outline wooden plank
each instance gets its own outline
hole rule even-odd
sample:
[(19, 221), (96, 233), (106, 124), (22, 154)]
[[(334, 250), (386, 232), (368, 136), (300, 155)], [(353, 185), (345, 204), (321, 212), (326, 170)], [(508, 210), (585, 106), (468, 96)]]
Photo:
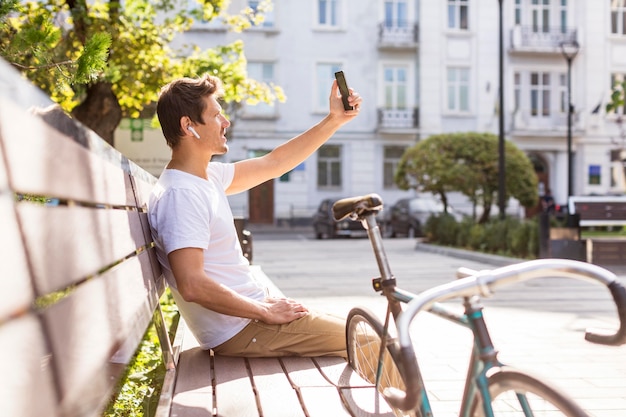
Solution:
[(348, 407), (355, 416), (376, 416), (380, 415), (387, 416), (392, 416), (393, 412), (384, 399), (371, 383), (362, 379), (349, 365), (343, 358), (327, 357), (314, 358), (324, 376), (340, 388), (340, 394), (345, 406)]
[(605, 265), (622, 265), (626, 264), (626, 240), (596, 239), (592, 239), (592, 261), (594, 264)]
[(27, 250), (32, 260), (33, 271), (39, 294), (43, 294), (61, 289), (75, 282), (98, 272), (101, 268), (114, 263), (133, 253), (138, 248), (146, 244), (138, 213), (132, 211), (81, 207), (48, 207), (31, 203), (18, 204), (18, 215), (23, 228)]
[(13, 195), (4, 191), (0, 196), (0, 217), (2, 221), (2, 231), (0, 235), (0, 294), (4, 295), (0, 307), (0, 324), (12, 316), (17, 316), (29, 310), (34, 296), (32, 288), (30, 275), (13, 205)]
[(282, 368), (278, 358), (250, 358), (248, 361), (253, 377), (253, 382), (259, 399), (261, 411), (263, 416), (288, 417), (301, 417), (305, 416), (297, 391), (292, 386)]
[(327, 387), (317, 386), (306, 386), (299, 389), (309, 417), (322, 417), (331, 416), (335, 417), (348, 416), (352, 416), (346, 408), (340, 395), (338, 388), (331, 385)]
[(196, 347), (185, 351), (181, 354), (177, 371), (178, 375), (171, 410), (171, 417), (202, 417), (213, 416), (214, 407), (213, 402), (212, 372), (211, 369), (211, 356), (209, 352)]
[(395, 415), (389, 406), (379, 393), (378, 393), (374, 387), (364, 387), (350, 388), (346, 387), (339, 390), (347, 408), (349, 408), (355, 417), (364, 417), (377, 416), (394, 417)]
[[(66, 199), (123, 206), (135, 206), (135, 200), (128, 172), (124, 171), (122, 162), (117, 165), (78, 144), (44, 123), (40, 118), (26, 113), (12, 105), (3, 105), (2, 120), (0, 126), (8, 171), (8, 177), (13, 189), (23, 193), (28, 193)], [(22, 134), (23, 126), (28, 126), (29, 134)], [(20, 140), (8, 140), (15, 136)]]
[(65, 298), (46, 309), (43, 313), (45, 324), (52, 343), (53, 360), (59, 373), (58, 377), (64, 410), (69, 415), (95, 415), (108, 399), (107, 395), (113, 387), (118, 376), (115, 371), (120, 369), (116, 364), (128, 359), (140, 341), (151, 319), (156, 297), (150, 296), (143, 283), (141, 257), (134, 257), (117, 266), (106, 273), (81, 285)]
[(12, 321), (0, 326), (0, 346), (2, 346), (2, 359), (0, 363), (0, 373), (2, 380), (0, 387), (0, 416), (10, 416), (31, 417), (50, 416), (54, 417), (59, 415), (49, 354), (39, 322), (35, 316), (31, 314)]
[[(297, 357), (283, 357), (281, 361), (286, 370), (293, 385), (300, 387), (335, 387), (319, 370), (313, 358)], [(343, 359), (340, 360), (344, 362)]]
[(319, 357), (314, 359), (320, 368), (322, 373), (330, 382), (339, 387), (372, 387), (372, 384), (362, 379), (350, 366), (345, 359), (334, 357)]
[[(218, 416), (239, 416), (243, 417), (254, 416), (259, 416), (256, 400), (251, 382), (246, 370), (245, 359), (232, 357), (218, 356), (214, 356), (214, 372), (216, 385), (215, 389), (216, 399), (215, 404)], [(179, 379), (183, 376), (179, 374)]]

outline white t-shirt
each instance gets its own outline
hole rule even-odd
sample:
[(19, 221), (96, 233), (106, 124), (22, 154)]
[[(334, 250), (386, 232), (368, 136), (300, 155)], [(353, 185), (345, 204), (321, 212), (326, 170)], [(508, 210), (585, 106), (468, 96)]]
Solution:
[(251, 273), (248, 260), (243, 256), (225, 190), (231, 184), (234, 174), (234, 165), (215, 162), (211, 162), (207, 170), (209, 181), (179, 170), (169, 169), (164, 170), (151, 194), (148, 211), (152, 236), (156, 243), (156, 253), (180, 312), (203, 349), (208, 349), (222, 344), (238, 333), (249, 323), (249, 319), (220, 314), (205, 308), (195, 303), (186, 302), (177, 291), (177, 286), (167, 256), (172, 251), (183, 248), (202, 248), (204, 257), (204, 270), (208, 277), (244, 296), (257, 300), (264, 300), (266, 293), (265, 289), (255, 281)]

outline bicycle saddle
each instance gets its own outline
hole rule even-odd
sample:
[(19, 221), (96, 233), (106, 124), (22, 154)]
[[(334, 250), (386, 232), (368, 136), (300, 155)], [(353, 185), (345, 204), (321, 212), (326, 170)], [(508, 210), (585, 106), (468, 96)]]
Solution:
[(375, 212), (380, 211), (383, 207), (383, 203), (382, 198), (377, 194), (373, 193), (368, 195), (345, 198), (337, 201), (332, 205), (333, 216), (336, 221), (339, 221), (349, 216), (357, 218), (369, 212)]

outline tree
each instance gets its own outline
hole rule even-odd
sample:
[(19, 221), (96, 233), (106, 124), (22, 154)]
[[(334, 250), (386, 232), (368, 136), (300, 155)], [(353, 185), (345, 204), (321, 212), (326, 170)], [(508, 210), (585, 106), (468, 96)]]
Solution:
[(620, 82), (616, 82), (611, 93), (610, 99), (605, 108), (607, 113), (615, 113), (617, 116), (615, 122), (618, 128), (620, 137), (620, 149), (624, 149), (626, 145), (626, 131), (624, 127), (624, 123), (623, 110), (621, 114), (619, 109), (623, 109), (625, 105), (626, 89), (626, 79), (624, 79)]
[[(448, 203), (447, 193), (457, 191), (467, 196), (475, 207), (480, 204), (484, 210), (478, 222), (483, 223), (489, 219), (491, 208), (496, 200), (498, 188), (498, 138), (493, 134), (469, 132), (435, 135), (421, 141), (404, 152), (395, 175), (395, 181), (401, 189), (415, 188), (420, 191), (430, 192), (440, 196), (446, 210)], [(505, 145), (506, 179), (507, 200), (511, 197), (515, 198), (525, 207), (535, 206), (538, 200), (537, 187), (537, 178), (532, 165), (527, 156), (512, 143), (507, 141)]]
[(175, 0), (57, 0), (33, 1), (8, 0), (0, 2), (0, 54), (46, 92), (67, 111), (112, 144), (114, 132), (123, 117), (151, 116), (160, 88), (172, 79), (182, 76), (195, 76), (208, 72), (219, 74), (227, 87), (225, 101), (234, 109), (244, 102), (285, 100), (280, 87), (260, 83), (247, 77), (243, 43), (239, 42), (204, 51), (192, 45), (181, 51), (173, 50), (171, 43), (175, 36), (189, 29), (195, 20), (222, 19), (231, 30), (240, 31), (262, 21), (264, 12), (271, 6), (270, 0), (262, 1), (256, 11), (247, 7), (238, 14), (229, 15), (225, 12), (230, 2), (226, 0), (189, 0), (195, 7), (184, 8)]

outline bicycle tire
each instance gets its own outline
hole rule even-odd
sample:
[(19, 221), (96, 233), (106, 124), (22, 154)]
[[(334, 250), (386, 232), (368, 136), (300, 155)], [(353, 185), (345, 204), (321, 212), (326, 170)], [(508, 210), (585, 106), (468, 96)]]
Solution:
[[(497, 368), (495, 372), (488, 376), (488, 384), (491, 397), (491, 404), (494, 417), (504, 416), (509, 417), (525, 417), (529, 416), (538, 417), (548, 416), (553, 417), (590, 417), (587, 413), (583, 410), (567, 395), (525, 372), (510, 368)], [(470, 417), (485, 417), (482, 397), (477, 391), (472, 401)], [(524, 411), (518, 395), (523, 396), (532, 412)]]
[[(384, 332), (384, 327), (380, 321), (372, 312), (365, 308), (359, 307), (351, 309), (346, 324), (346, 336), (348, 355), (348, 362), (361, 378), (374, 384), (378, 366), (378, 358), (380, 351), (380, 346)], [(390, 388), (403, 391), (405, 386), (400, 371), (401, 363), (398, 345), (394, 342), (387, 344), (378, 389), (381, 393), (385, 388)], [(419, 404), (414, 411), (407, 411), (393, 410), (397, 416), (409, 416), (420, 417)]]

